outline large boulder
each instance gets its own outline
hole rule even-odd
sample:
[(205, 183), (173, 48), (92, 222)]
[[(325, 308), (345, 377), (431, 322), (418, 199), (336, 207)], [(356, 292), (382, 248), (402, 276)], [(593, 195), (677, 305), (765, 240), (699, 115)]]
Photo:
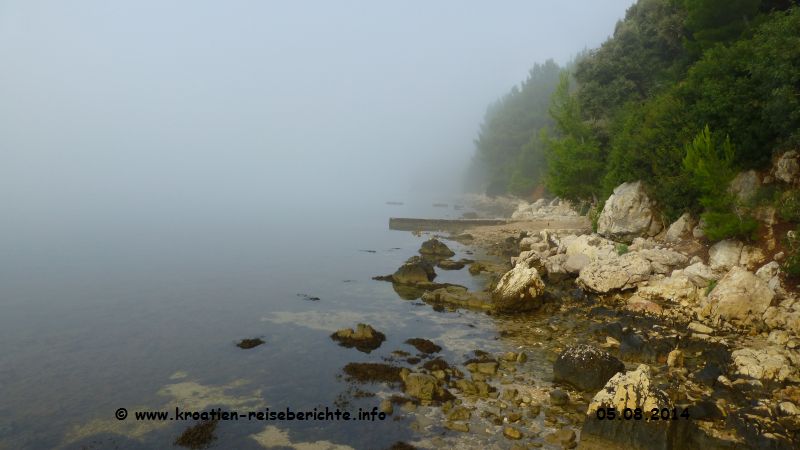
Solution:
[(670, 225), (666, 233), (665, 238), (666, 242), (678, 242), (693, 235), (692, 231), (695, 226), (695, 222), (689, 213), (685, 213), (674, 222)]
[[(546, 258), (542, 263), (542, 268), (544, 269), (548, 281), (554, 283), (560, 282), (567, 278), (572, 274), (566, 267), (567, 256), (563, 254), (558, 254)], [(577, 271), (573, 273), (577, 275)]]
[[(586, 416), (581, 432), (581, 448), (619, 448), (642, 449), (673, 449), (673, 439), (677, 420), (660, 420), (656, 421), (634, 420), (607, 420), (607, 408), (615, 408), (615, 416), (623, 416), (627, 407), (633, 412), (639, 408), (642, 418), (649, 418), (651, 409), (673, 408), (668, 395), (656, 387), (647, 365), (640, 365), (635, 371), (621, 372), (614, 375), (594, 397), (587, 410)], [(601, 408), (606, 415), (597, 415)]]
[(650, 262), (654, 273), (665, 274), (671, 273), (674, 268), (685, 266), (689, 260), (687, 256), (675, 251), (667, 249), (645, 249), (637, 252), (638, 255)]
[(456, 255), (448, 246), (437, 239), (435, 237), (424, 242), (419, 250), (420, 254), (427, 256), (446, 258)]
[(564, 255), (565, 259), (563, 267), (566, 272), (570, 274), (576, 275), (585, 267), (592, 262), (590, 258), (584, 254), (574, 254), (572, 255)]
[(617, 290), (622, 290), (634, 288), (639, 283), (648, 279), (653, 271), (651, 263), (636, 252), (625, 254), (616, 258), (595, 261), (587, 265), (581, 270), (577, 280), (578, 286), (595, 293), (606, 293)]
[(655, 236), (662, 228), (661, 224), (657, 217), (641, 181), (631, 183), (624, 183), (614, 189), (614, 193), (609, 197), (598, 220), (598, 233), (606, 237), (619, 241), (631, 242), (637, 236)]
[(737, 240), (726, 240), (728, 239), (717, 242), (709, 250), (709, 264), (711, 269), (724, 272), (739, 264), (742, 252), (744, 246), (742, 242)]
[(697, 303), (698, 295), (698, 288), (690, 279), (686, 274), (673, 272), (670, 277), (660, 278), (653, 280), (646, 286), (639, 287), (637, 291), (638, 296), (646, 300), (657, 302), (667, 302), (691, 304)]
[(712, 317), (724, 319), (728, 321), (743, 324), (748, 324), (760, 319), (770, 305), (775, 294), (761, 278), (743, 268), (737, 266), (731, 269), (716, 285), (707, 298), (707, 306)]
[(773, 165), (772, 174), (777, 180), (791, 184), (796, 182), (800, 173), (800, 154), (796, 151), (789, 151), (779, 156), (775, 161)]
[(607, 381), (617, 373), (625, 370), (624, 363), (608, 353), (588, 345), (579, 345), (574, 347), (569, 347), (561, 353), (554, 363), (553, 368), (554, 381), (567, 383), (581, 390), (588, 391), (596, 391), (605, 385)]
[(545, 285), (536, 269), (520, 264), (518, 264), (502, 276), (492, 293), (494, 309), (501, 312), (514, 312), (532, 310), (540, 305), (539, 297), (544, 293)]
[(745, 348), (733, 351), (731, 355), (735, 373), (740, 376), (763, 380), (784, 381), (793, 371), (789, 362), (779, 349), (774, 347), (771, 347), (761, 350), (750, 348)]
[(681, 271), (696, 287), (705, 288), (713, 281), (719, 280), (720, 275), (709, 267), (701, 262), (697, 262), (685, 268)]
[(617, 256), (615, 243), (596, 234), (584, 235), (575, 237), (569, 236), (562, 239), (562, 245), (558, 250), (570, 257), (581, 255), (585, 257), (590, 261), (595, 261), (609, 258)]
[(752, 271), (761, 266), (766, 261), (766, 257), (763, 251), (758, 247), (747, 245), (743, 246), (739, 261), (739, 265), (744, 267)]
[(780, 306), (770, 306), (765, 312), (762, 318), (767, 326), (773, 329), (780, 328), (784, 329), (793, 333), (796, 335), (800, 335), (800, 309), (791, 309)]
[(780, 264), (775, 261), (772, 261), (758, 269), (755, 274), (766, 283), (771, 290), (777, 294), (785, 294), (780, 277), (781, 271)]

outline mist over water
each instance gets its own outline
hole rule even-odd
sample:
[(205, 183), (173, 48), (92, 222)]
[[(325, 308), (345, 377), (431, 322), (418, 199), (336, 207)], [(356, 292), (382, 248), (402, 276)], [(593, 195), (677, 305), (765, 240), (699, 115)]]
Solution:
[[(351, 326), (365, 317), (397, 335), (443, 333), (463, 326), (420, 314), (386, 285), (369, 279), (392, 271), (419, 247), (420, 238), (387, 230), (389, 216), (458, 216), (454, 210), (431, 210), (433, 201), (453, 202), (474, 149), (473, 140), (487, 105), (525, 76), (532, 63), (550, 58), (566, 63), (578, 49), (599, 45), (632, 1), (594, 2), (368, 2), (145, 1), (114, 2), (96, 1), (0, 1), (0, 309), (0, 448), (47, 448), (65, 443), (67, 434), (94, 420), (106, 420), (118, 406), (165, 402), (158, 392), (178, 370), (207, 385), (223, 385), (239, 378), (253, 379), (270, 403), (332, 403), (334, 376), (346, 361), (361, 356), (330, 343), (326, 326)], [(270, 368), (238, 352), (232, 342), (259, 334), (267, 337)], [(315, 328), (315, 310), (340, 319)], [(162, 437), (146, 437), (146, 445), (174, 440), (174, 429)], [(321, 296), (319, 304), (303, 303), (298, 292)], [(322, 437), (344, 433), (328, 426)], [(388, 200), (406, 202), (403, 207), (387, 207)], [(453, 274), (453, 282), (477, 283)], [(399, 434), (387, 423), (387, 438)], [(137, 447), (124, 439), (120, 447)]]
[(554, 3), (548, 2), (511, 2), (499, 7), (481, 2), (409, 2), (379, 5), (371, 2), (294, 2), (290, 4), (244, 1), (107, 2), (101, 1), (53, 2), (4, 2), (0, 7), (0, 93), (3, 99), (0, 109), (0, 194), (10, 222), (23, 228), (44, 222), (89, 224), (123, 216), (128, 221), (146, 215), (214, 217), (272, 207), (303, 210), (297, 202), (319, 200), (316, 204), (357, 197), (373, 199), (458, 190), (485, 107), (524, 76), (534, 62), (552, 58), (564, 63), (578, 50), (602, 42), (631, 1)]

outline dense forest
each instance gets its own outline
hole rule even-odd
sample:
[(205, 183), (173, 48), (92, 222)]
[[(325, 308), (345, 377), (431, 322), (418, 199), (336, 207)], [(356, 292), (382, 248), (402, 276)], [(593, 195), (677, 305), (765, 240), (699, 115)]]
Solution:
[(739, 170), (764, 169), (775, 153), (798, 148), (800, 139), (800, 7), (794, 0), (640, 0), (630, 7), (610, 38), (598, 48), (584, 52), (564, 68), (551, 61), (535, 65), (526, 80), (488, 108), (476, 143), (476, 161), (485, 173), (485, 191), (490, 194), (537, 195), (542, 192), (590, 205), (601, 205), (618, 184), (642, 179), (668, 223), (687, 211), (703, 217), (710, 238), (752, 235), (756, 225), (724, 189)]

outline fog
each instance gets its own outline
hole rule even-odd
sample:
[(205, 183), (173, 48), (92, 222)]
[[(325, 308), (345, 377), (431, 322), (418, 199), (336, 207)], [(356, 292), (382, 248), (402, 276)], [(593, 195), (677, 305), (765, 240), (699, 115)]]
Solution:
[(233, 214), (283, 205), (296, 210), (335, 202), (402, 200), (415, 196), (445, 195), (461, 188), (460, 176), (474, 151), (473, 142), (487, 105), (523, 79), (533, 63), (551, 58), (562, 64), (582, 49), (599, 45), (632, 1), (381, 2), (367, 1), (306, 2), (226, 1), (41, 1), (0, 1), (0, 192), (5, 226), (49, 228), (67, 223), (84, 224), (121, 216), (125, 221), (157, 214)]

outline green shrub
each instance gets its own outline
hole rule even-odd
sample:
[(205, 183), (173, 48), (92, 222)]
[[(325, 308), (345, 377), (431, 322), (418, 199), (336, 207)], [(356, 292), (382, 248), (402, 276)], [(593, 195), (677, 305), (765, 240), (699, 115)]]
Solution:
[(590, 219), (593, 232), (597, 232), (598, 228), (598, 224), (599, 218), (603, 208), (603, 204), (598, 204), (593, 208), (589, 210), (588, 214), (588, 218)]
[(758, 188), (756, 192), (747, 202), (747, 206), (754, 207), (777, 204), (780, 200), (780, 192), (776, 184), (771, 184), (769, 185), (763, 185)]
[(800, 226), (792, 232), (788, 232), (784, 242), (786, 247), (786, 259), (783, 264), (782, 267), (785, 273), (791, 277), (797, 278), (796, 277), (800, 276)]
[(616, 246), (616, 250), (617, 254), (621, 256), (629, 252), (629, 248), (627, 244), (617, 244)]
[(579, 215), (584, 216), (588, 215), (592, 207), (591, 203), (587, 201), (581, 201), (578, 208), (579, 214)]
[(713, 241), (731, 238), (755, 239), (758, 226), (757, 220), (742, 212), (741, 205), (737, 205), (735, 196), (727, 190), (736, 173), (734, 163), (735, 151), (728, 137), (720, 144), (707, 125), (686, 147), (686, 155), (683, 161), (683, 166), (700, 195), (699, 202), (706, 209), (702, 216), (706, 224), (703, 229), (707, 237)]
[(716, 286), (718, 282), (717, 280), (710, 280), (705, 290), (705, 295), (708, 296), (713, 290)]
[(791, 190), (784, 195), (778, 209), (778, 214), (783, 220), (795, 222), (800, 222), (800, 190)]
[(755, 240), (757, 237), (757, 233), (759, 222), (755, 219), (748, 216), (740, 216), (732, 212), (706, 212), (701, 216), (705, 223), (703, 230), (706, 235), (710, 240), (715, 241), (731, 238), (750, 240)]

